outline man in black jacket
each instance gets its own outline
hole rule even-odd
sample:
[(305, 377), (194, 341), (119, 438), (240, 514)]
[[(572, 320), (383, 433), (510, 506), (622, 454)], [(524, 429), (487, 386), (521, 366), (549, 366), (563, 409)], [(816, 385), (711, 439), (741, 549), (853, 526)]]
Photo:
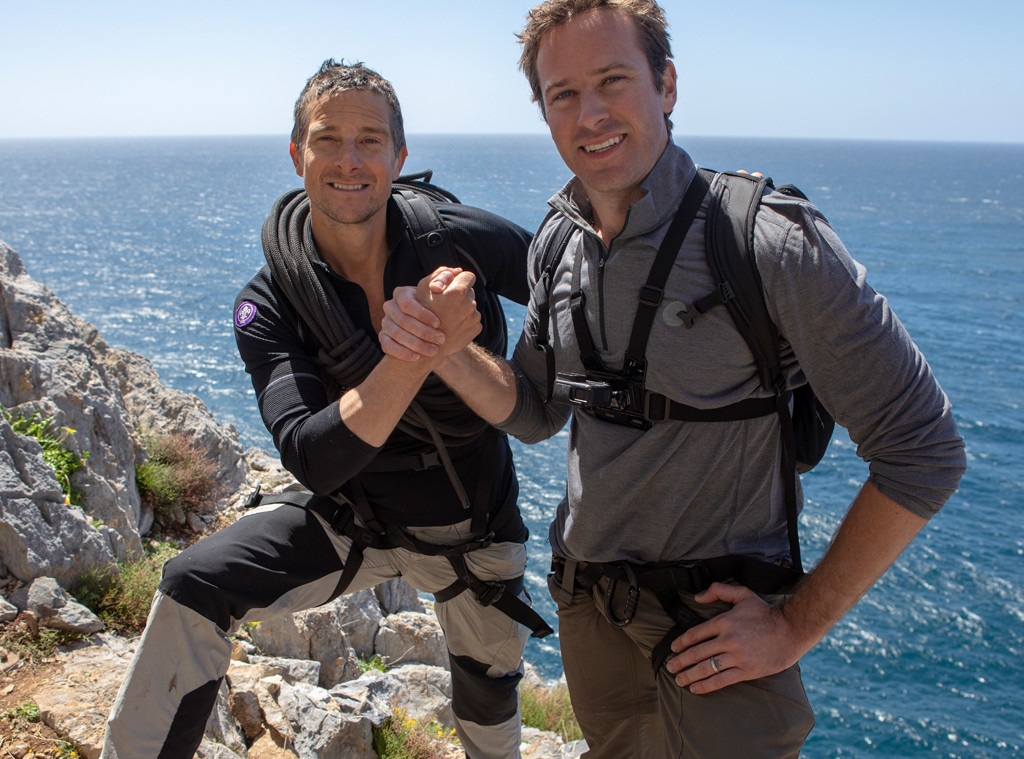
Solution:
[[(528, 625), (544, 635), (543, 622), (530, 610), (522, 582), (527, 534), (517, 505), (518, 487), (507, 440), (468, 409), (430, 370), (445, 355), (410, 363), (382, 355), (377, 340), (385, 301), (396, 286), (414, 284), (433, 269), (417, 250), (414, 232), (391, 191), (407, 155), (400, 106), (389, 82), (360, 64), (349, 66), (328, 60), (307, 83), (296, 104), (290, 154), (306, 189), (281, 196), (262, 230), (267, 264), (241, 291), (235, 305), (234, 332), (263, 416), (285, 465), (310, 492), (261, 499), (234, 524), (206, 538), (167, 563), (145, 634), (111, 713), (102, 756), (106, 759), (190, 758), (199, 744), (229, 660), (228, 634), (243, 622), (306, 609), (398, 576), (437, 598), (436, 613), (449, 647), (456, 728), (468, 757), (519, 757), (520, 729), (517, 688)], [(434, 204), (459, 270), (462, 299), (478, 303), (478, 313), (455, 321), (448, 318), (455, 310), (438, 303), (438, 327), (504, 355), (507, 335), (498, 295), (526, 302), (525, 256), (530, 234), (495, 215), (455, 203)]]

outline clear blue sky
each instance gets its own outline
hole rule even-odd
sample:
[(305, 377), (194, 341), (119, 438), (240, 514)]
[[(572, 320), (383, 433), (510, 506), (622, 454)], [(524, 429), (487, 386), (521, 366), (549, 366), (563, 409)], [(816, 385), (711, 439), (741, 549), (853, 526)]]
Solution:
[[(283, 0), (179, 0), (153, 3), (123, 0), (38, 0), (0, 3), (0, 138), (152, 135), (285, 134), (290, 130), (292, 104), (305, 80), (326, 56), (364, 61), (395, 83), (411, 133), (527, 133), (545, 131), (516, 63), (519, 51), (514, 36), (533, 2), (526, 0)], [(677, 135), (700, 135), (1024, 142), (1024, 0), (862, 0), (856, 3), (821, 0), (751, 1), (665, 0), (682, 95), (674, 117)]]

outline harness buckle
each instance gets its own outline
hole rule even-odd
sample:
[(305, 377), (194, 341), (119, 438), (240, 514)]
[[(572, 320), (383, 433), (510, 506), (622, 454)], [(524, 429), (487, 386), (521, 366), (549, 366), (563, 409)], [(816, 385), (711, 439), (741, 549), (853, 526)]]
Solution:
[(614, 593), (619, 579), (611, 577), (605, 593), (605, 600), (604, 609), (607, 619), (614, 625), (621, 628), (628, 626), (633, 621), (639, 604), (640, 588), (636, 572), (631, 564), (627, 562), (617, 562), (613, 565), (622, 570), (629, 583), (626, 600), (623, 609), (623, 616), (618, 618), (613, 609)]
[(482, 581), (474, 589), (474, 593), (482, 606), (490, 606), (497, 602), (504, 593), (506, 588), (505, 584), (498, 582)]
[(670, 417), (671, 402), (663, 395), (649, 391), (644, 390), (643, 395), (643, 414), (645, 418), (652, 422), (661, 422), (668, 421)]
[(438, 450), (432, 450), (419, 453), (420, 464), (414, 471), (422, 471), (438, 467), (441, 464)]
[(702, 561), (678, 564), (672, 567), (672, 573), (677, 586), (682, 588), (689, 592), (694, 594), (702, 592), (710, 586), (713, 580), (710, 569), (706, 563)]
[(257, 484), (246, 498), (241, 507), (246, 510), (250, 509), (257, 505), (261, 497), (261, 485)]
[(651, 307), (657, 307), (660, 303), (663, 297), (663, 289), (646, 284), (640, 289), (639, 299), (642, 304)]
[(445, 547), (441, 554), (448, 556), (460, 556), (478, 550), (490, 547), (493, 543), (495, 535), (492, 531), (477, 538), (452, 546)]

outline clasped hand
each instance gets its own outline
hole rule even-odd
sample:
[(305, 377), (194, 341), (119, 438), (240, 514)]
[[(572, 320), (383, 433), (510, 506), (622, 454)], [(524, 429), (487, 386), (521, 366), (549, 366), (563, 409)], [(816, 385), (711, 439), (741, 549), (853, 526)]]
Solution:
[(380, 339), (382, 348), (387, 355), (406, 361), (417, 361), (423, 358), (441, 360), (459, 351), (471, 342), (481, 331), (481, 318), (476, 306), (474, 287), (476, 277), (472, 272), (450, 267), (441, 267), (420, 281), (416, 287), (406, 286), (395, 288), (392, 299), (385, 303)]

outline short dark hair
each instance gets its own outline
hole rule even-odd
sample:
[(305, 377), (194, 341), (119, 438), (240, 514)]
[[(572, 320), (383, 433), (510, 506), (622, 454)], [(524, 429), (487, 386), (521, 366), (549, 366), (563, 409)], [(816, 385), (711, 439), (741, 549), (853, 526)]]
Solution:
[(317, 73), (308, 79), (294, 106), (294, 123), (290, 141), (301, 148), (309, 126), (309, 111), (311, 104), (323, 98), (347, 91), (367, 91), (383, 96), (391, 108), (391, 131), (396, 153), (406, 146), (403, 118), (399, 101), (391, 83), (379, 74), (362, 63), (346, 64), (330, 58), (324, 61)]
[(672, 56), (666, 16), (662, 8), (653, 0), (546, 0), (529, 11), (527, 23), (517, 37), (523, 47), (519, 66), (528, 79), (534, 102), (538, 103), (543, 114), (545, 109), (537, 68), (537, 61), (540, 44), (545, 34), (575, 17), (596, 9), (620, 10), (634, 23), (657, 88), (662, 90), (662, 78), (668, 61)]

